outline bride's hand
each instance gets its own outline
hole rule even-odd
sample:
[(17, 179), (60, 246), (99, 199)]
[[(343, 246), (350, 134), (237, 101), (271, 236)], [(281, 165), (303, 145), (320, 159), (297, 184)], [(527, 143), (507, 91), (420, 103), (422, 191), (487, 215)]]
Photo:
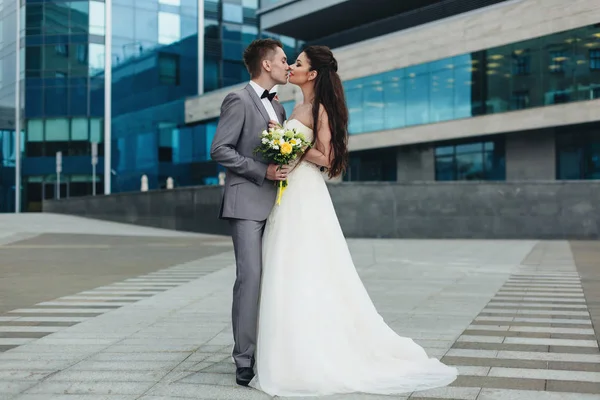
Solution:
[(268, 125), (269, 129), (277, 128), (281, 128), (282, 126), (277, 121), (271, 120), (270, 120)]

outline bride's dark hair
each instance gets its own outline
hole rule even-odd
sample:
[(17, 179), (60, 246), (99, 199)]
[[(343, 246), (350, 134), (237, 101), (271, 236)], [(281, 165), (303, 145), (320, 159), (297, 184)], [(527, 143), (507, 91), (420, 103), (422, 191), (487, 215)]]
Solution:
[(331, 142), (331, 150), (333, 154), (331, 165), (328, 172), (330, 179), (340, 175), (345, 171), (348, 160), (348, 112), (342, 82), (337, 72), (338, 68), (337, 62), (329, 48), (325, 46), (308, 46), (303, 50), (309, 61), (311, 70), (317, 71), (314, 86), (314, 92), (315, 96), (312, 108), (314, 136), (316, 140), (318, 133), (320, 104), (324, 107), (329, 119), (329, 126), (332, 135)]

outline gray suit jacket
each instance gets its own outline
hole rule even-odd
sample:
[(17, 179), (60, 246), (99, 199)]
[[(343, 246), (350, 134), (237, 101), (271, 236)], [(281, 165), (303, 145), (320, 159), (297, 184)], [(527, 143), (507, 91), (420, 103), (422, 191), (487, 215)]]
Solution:
[[(227, 169), (225, 185), (219, 218), (226, 219), (238, 219), (260, 221), (266, 220), (275, 202), (277, 190), (275, 183), (265, 178), (268, 164), (260, 155), (254, 155), (253, 150), (261, 144), (260, 132), (268, 128), (269, 116), (259, 97), (251, 86), (247, 85), (244, 89), (233, 92), (227, 95), (222, 104), (220, 118), (211, 149), (211, 158)], [(273, 107), (282, 123), (286, 119), (285, 110), (277, 101), (273, 100)]]

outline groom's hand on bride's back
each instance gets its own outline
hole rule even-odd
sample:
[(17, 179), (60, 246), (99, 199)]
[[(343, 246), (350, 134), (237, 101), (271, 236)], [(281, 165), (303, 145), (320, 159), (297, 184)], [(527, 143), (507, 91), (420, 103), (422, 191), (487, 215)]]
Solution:
[(276, 164), (269, 164), (267, 171), (266, 178), (273, 181), (279, 181), (287, 179), (287, 176), (291, 168), (287, 165), (280, 166)]

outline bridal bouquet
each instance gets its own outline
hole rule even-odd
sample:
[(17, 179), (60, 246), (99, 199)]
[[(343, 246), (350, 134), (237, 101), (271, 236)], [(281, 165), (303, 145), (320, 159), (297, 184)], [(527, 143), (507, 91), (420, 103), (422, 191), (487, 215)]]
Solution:
[[(312, 144), (306, 140), (305, 136), (294, 129), (287, 129), (281, 126), (262, 131), (261, 136), (261, 145), (254, 150), (255, 153), (260, 153), (269, 161), (280, 166), (289, 164), (303, 154)], [(279, 181), (279, 187), (277, 199), (277, 204), (280, 204), (282, 195), (287, 185), (287, 180)]]

